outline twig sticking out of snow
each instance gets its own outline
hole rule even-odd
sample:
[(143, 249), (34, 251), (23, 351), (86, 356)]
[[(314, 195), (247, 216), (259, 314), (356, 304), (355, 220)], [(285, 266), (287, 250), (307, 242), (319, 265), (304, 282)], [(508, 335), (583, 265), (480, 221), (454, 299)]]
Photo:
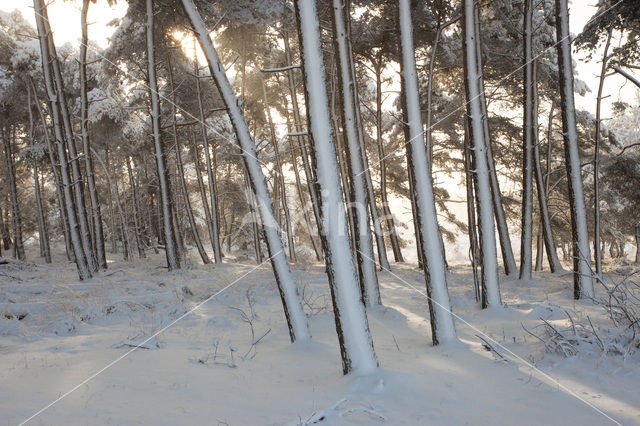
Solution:
[(477, 334), (475, 336), (479, 338), (483, 343), (484, 341), (483, 346), (486, 350), (491, 352), (495, 354), (499, 359), (500, 360), (505, 362), (508, 363), (509, 361), (502, 355), (485, 339), (481, 336), (482, 335)]

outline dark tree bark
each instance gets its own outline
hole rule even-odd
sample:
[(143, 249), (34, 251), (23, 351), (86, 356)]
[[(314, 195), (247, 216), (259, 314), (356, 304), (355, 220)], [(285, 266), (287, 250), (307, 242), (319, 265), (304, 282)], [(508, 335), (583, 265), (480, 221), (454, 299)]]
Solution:
[(194, 72), (196, 80), (196, 87), (199, 111), (199, 116), (201, 135), (203, 142), (209, 192), (209, 196), (211, 204), (209, 205), (207, 199), (206, 194), (202, 192), (203, 207), (208, 228), (211, 245), (213, 250), (215, 263), (221, 263), (223, 257), (220, 243), (219, 226), (219, 212), (217, 196), (217, 186), (215, 170), (215, 164), (212, 163), (211, 154), (212, 148), (215, 159), (215, 147), (210, 146), (206, 128), (205, 116), (202, 98), (199, 71), (197, 60), (194, 60)]
[(180, 265), (179, 256), (176, 245), (177, 244), (175, 232), (172, 219), (173, 215), (173, 209), (170, 185), (160, 125), (160, 104), (156, 72), (154, 37), (154, 15), (153, 4), (154, 0), (146, 0), (146, 12), (147, 18), (146, 27), (146, 39), (149, 91), (152, 111), (151, 115), (153, 131), (153, 138), (158, 178), (164, 235), (165, 251), (168, 268), (170, 270), (179, 269)]
[(85, 165), (85, 171), (90, 199), (93, 236), (92, 242), (95, 250), (95, 256), (98, 268), (103, 269), (107, 268), (102, 221), (102, 215), (95, 182), (88, 127), (88, 111), (89, 105), (87, 95), (87, 59), (88, 33), (87, 16), (89, 5), (91, 0), (83, 0), (81, 12), (81, 27), (82, 37), (80, 45), (79, 59), (80, 77), (81, 121), (80, 119)]
[(567, 0), (556, 0), (555, 4), (558, 64), (559, 87), (561, 98), (561, 109), (563, 125), (563, 135), (569, 195), (572, 233), (574, 273), (574, 295), (576, 299), (594, 297), (594, 291), (590, 263), (590, 252), (588, 230), (579, 152), (574, 97), (574, 87), (570, 40), (568, 7)]
[(4, 146), (5, 162), (5, 173), (9, 188), (9, 196), (11, 203), (13, 230), (13, 243), (17, 259), (22, 260), (26, 259), (23, 242), (22, 227), (22, 220), (17, 192), (15, 171), (11, 138), (9, 134), (11, 130), (2, 125), (0, 129)]

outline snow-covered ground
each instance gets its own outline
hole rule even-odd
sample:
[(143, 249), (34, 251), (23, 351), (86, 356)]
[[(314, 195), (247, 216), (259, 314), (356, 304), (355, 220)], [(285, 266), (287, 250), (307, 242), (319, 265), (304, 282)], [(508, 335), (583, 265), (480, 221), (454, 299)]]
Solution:
[[(322, 265), (295, 266), (293, 272), (304, 297), (313, 339), (311, 343), (291, 345), (269, 262), (257, 267), (253, 264), (193, 265), (176, 272), (167, 272), (162, 254), (141, 262), (111, 261), (108, 271), (89, 281), (78, 282), (74, 264), (58, 262), (51, 265), (13, 262), (0, 266), (0, 417), (3, 424), (19, 424), (52, 403), (29, 424), (377, 424), (462, 424), (485, 425), (538, 424), (640, 424), (640, 355), (633, 351), (625, 356), (614, 353), (612, 324), (602, 307), (572, 299), (572, 277), (539, 272), (531, 283), (502, 278), (502, 295), (507, 307), (483, 311), (476, 305), (469, 267), (455, 266), (448, 280), (460, 345), (431, 346), (422, 273), (412, 265), (392, 264), (393, 273), (379, 273), (384, 309), (367, 312), (381, 369), (371, 375), (343, 377), (327, 282)], [(568, 338), (569, 343), (552, 344), (560, 340), (542, 318)], [(573, 337), (569, 313), (584, 338)], [(598, 337), (585, 332), (590, 318)], [(598, 338), (613, 348), (603, 353)], [(478, 336), (482, 337), (498, 354), (489, 350)]]

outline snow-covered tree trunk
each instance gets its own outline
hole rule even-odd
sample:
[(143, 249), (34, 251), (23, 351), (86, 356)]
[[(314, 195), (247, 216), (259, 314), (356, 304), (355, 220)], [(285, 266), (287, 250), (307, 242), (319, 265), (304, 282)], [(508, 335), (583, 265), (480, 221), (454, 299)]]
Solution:
[(377, 368), (378, 364), (374, 350), (364, 305), (358, 282), (357, 272), (349, 243), (344, 204), (341, 190), (326, 88), (325, 73), (318, 15), (315, 0), (295, 0), (295, 5), (305, 85), (306, 102), (313, 144), (313, 153), (312, 160), (316, 175), (315, 185), (320, 196), (319, 202), (323, 219), (319, 224), (326, 261), (326, 268), (333, 301), (335, 323), (342, 357), (343, 372), (370, 372)]
[(493, 208), (487, 150), (487, 146), (489, 142), (486, 138), (483, 119), (481, 76), (478, 71), (475, 20), (475, 5), (474, 0), (464, 0), (463, 7), (463, 44), (466, 105), (469, 122), (469, 136), (477, 206), (480, 261), (481, 267), (482, 307), (492, 307), (501, 305), (498, 277), (498, 271)]
[(55, 149), (51, 142), (49, 133), (44, 114), (42, 110), (35, 85), (32, 78), (28, 76), (28, 82), (34, 97), (34, 104), (38, 113), (43, 131), (44, 138), (47, 145), (47, 150), (53, 174), (59, 213), (63, 228), (63, 232), (65, 243), (65, 249), (68, 260), (73, 261), (73, 251), (68, 220), (66, 214), (64, 198), (64, 192), (61, 180), (59, 166), (56, 160)]
[(399, 0), (398, 7), (400, 32), (401, 68), (401, 75), (404, 82), (404, 105), (406, 112), (409, 139), (406, 144), (407, 152), (407, 161), (413, 165), (410, 169), (414, 177), (416, 208), (422, 251), (426, 284), (431, 321), (432, 339), (434, 345), (445, 343), (456, 340), (456, 336), (448, 293), (446, 275), (446, 267), (437, 218), (430, 163), (424, 143), (424, 130), (421, 116), (417, 73), (415, 61), (415, 49), (413, 41), (413, 25), (411, 19), (411, 11), (410, 0)]
[(219, 228), (219, 211), (217, 200), (217, 189), (215, 171), (211, 159), (211, 148), (207, 134), (205, 116), (202, 98), (198, 62), (194, 57), (194, 72), (196, 80), (196, 87), (199, 111), (199, 116), (201, 135), (203, 141), (209, 193), (210, 206), (207, 201), (206, 195), (203, 195), (203, 206), (207, 223), (211, 243), (214, 255), (214, 259), (215, 263), (222, 263), (222, 252), (220, 243)]
[(102, 215), (95, 182), (88, 127), (88, 108), (89, 106), (87, 94), (87, 62), (88, 34), (87, 16), (90, 0), (83, 0), (81, 12), (81, 30), (82, 36), (79, 55), (81, 118), (80, 122), (85, 164), (85, 169), (91, 208), (91, 214), (93, 225), (93, 241), (94, 253), (98, 268), (103, 269), (107, 268), (102, 221)]
[[(307, 149), (307, 145), (304, 136), (296, 136), (302, 160), (307, 186), (311, 201), (315, 219), (318, 229), (320, 226), (321, 216), (318, 198), (315, 183), (316, 179), (309, 160), (309, 154)], [(287, 73), (289, 92), (291, 98), (295, 132), (300, 135), (304, 132), (304, 128), (297, 96), (296, 81), (294, 74), (293, 69), (289, 69)], [(292, 66), (293, 62), (288, 33), (284, 31), (283, 39), (285, 50), (286, 59), (288, 67)]]
[(355, 237), (356, 257), (359, 267), (360, 282), (364, 300), (367, 306), (380, 305), (380, 298), (370, 224), (368, 192), (366, 188), (365, 171), (359, 138), (356, 111), (355, 82), (352, 75), (350, 45), (347, 27), (348, 16), (344, 0), (333, 0), (333, 29), (335, 49), (337, 54), (336, 64), (337, 68), (339, 101), (346, 145), (346, 153), (348, 158), (350, 182), (350, 190), (354, 204)]
[(168, 269), (172, 270), (180, 268), (180, 263), (176, 246), (177, 242), (172, 219), (173, 215), (172, 213), (173, 207), (172, 203), (171, 192), (160, 125), (160, 104), (156, 74), (154, 35), (154, 19), (153, 0), (146, 0), (146, 12), (147, 16), (146, 33), (148, 75), (149, 91), (151, 103), (151, 113), (153, 137), (160, 195), (160, 199), (164, 234), (165, 252), (167, 261)]
[(532, 43), (532, 34), (533, 0), (524, 0), (523, 39), (523, 87), (524, 91), (523, 114), (523, 158), (522, 191), (521, 242), (520, 267), (520, 280), (530, 280), (532, 276), (533, 197), (533, 166), (534, 132), (538, 133), (534, 128), (534, 115), (538, 112), (534, 110), (533, 87), (536, 83), (533, 78)]
[(594, 291), (590, 263), (590, 252), (586, 210), (583, 189), (578, 142), (574, 96), (574, 86), (571, 53), (571, 43), (569, 29), (568, 0), (556, 0), (555, 5), (559, 85), (563, 126), (563, 136), (569, 195), (572, 230), (574, 270), (574, 295), (576, 299), (594, 297)]
[(502, 201), (502, 196), (496, 170), (494, 158), (492, 150), (492, 140), (489, 125), (486, 96), (485, 96), (482, 63), (481, 42), (478, 6), (476, 6), (474, 14), (474, 23), (476, 54), (476, 63), (479, 80), (480, 105), (482, 109), (484, 138), (486, 142), (486, 151), (491, 189), (493, 208), (503, 262), (506, 275), (512, 275), (518, 272), (510, 238), (510, 234)]
[(600, 276), (602, 272), (602, 259), (600, 245), (600, 203), (599, 180), (600, 147), (601, 135), (601, 104), (603, 88), (607, 70), (608, 60), (608, 53), (612, 37), (612, 28), (609, 28), (603, 53), (601, 70), (596, 103), (595, 132), (594, 161), (594, 178), (593, 182), (594, 192), (594, 248), (595, 270), (596, 274)]
[(2, 140), (4, 145), (5, 163), (5, 173), (9, 188), (9, 197), (11, 202), (14, 240), (14, 249), (18, 260), (26, 260), (23, 241), (22, 220), (17, 192), (15, 172), (12, 145), (10, 134), (11, 130), (6, 128), (4, 124), (0, 128)]
[(256, 196), (271, 262), (282, 301), (285, 314), (289, 328), (290, 337), (292, 341), (304, 341), (310, 339), (310, 335), (297, 287), (290, 270), (273, 211), (273, 206), (263, 172), (258, 161), (254, 143), (237, 98), (225, 73), (225, 69), (219, 57), (203, 21), (192, 0), (181, 0), (192, 26), (194, 32), (207, 59), (210, 71), (226, 107), (238, 140), (253, 192)]
[(54, 87), (53, 77), (51, 71), (51, 63), (52, 59), (49, 47), (48, 32), (45, 22), (48, 18), (43, 0), (34, 0), (35, 17), (39, 39), (43, 72), (48, 100), (51, 106), (50, 110), (54, 129), (64, 197), (65, 208), (68, 220), (74, 255), (80, 280), (91, 278), (92, 274), (87, 262), (80, 234), (72, 190), (72, 184), (69, 172), (69, 163), (63, 133), (59, 107), (59, 98)]
[[(87, 264), (92, 274), (98, 270), (98, 265), (92, 250), (91, 232), (87, 218), (83, 181), (79, 161), (79, 156), (76, 150), (74, 132), (71, 118), (64, 91), (64, 86), (62, 73), (58, 59), (52, 31), (48, 18), (42, 20), (47, 33), (47, 40), (50, 57), (50, 62), (56, 89), (56, 94), (58, 98), (58, 106), (60, 113), (61, 123), (63, 127), (66, 138), (66, 146), (68, 151), (73, 190), (75, 201), (74, 206), (75, 206), (83, 249), (87, 260)], [(44, 9), (46, 14), (46, 6)]]
[[(534, 143), (533, 150), (536, 187), (538, 196), (541, 233), (541, 243), (543, 239), (551, 272), (559, 272), (563, 270), (562, 266), (558, 258), (551, 223), (548, 206), (548, 174), (547, 172), (546, 182), (542, 168), (539, 145), (537, 112), (538, 110), (538, 99), (537, 84), (533, 85), (533, 110), (535, 111), (534, 120)], [(554, 104), (552, 102), (549, 118), (549, 126), (548, 155), (551, 151), (551, 141)], [(533, 81), (537, 82), (537, 61), (534, 61), (533, 74)], [(542, 253), (539, 254), (540, 262), (542, 262)], [(547, 167), (550, 171), (549, 165), (551, 161), (547, 161)]]

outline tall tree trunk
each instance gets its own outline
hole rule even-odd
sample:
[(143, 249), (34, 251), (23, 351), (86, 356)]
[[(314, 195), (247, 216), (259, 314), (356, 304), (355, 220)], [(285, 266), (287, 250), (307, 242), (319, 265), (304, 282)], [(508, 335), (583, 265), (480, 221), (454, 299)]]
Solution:
[(387, 192), (386, 165), (386, 157), (383, 140), (382, 105), (382, 50), (374, 57), (369, 58), (376, 74), (376, 139), (379, 157), (380, 177), (380, 185), (381, 201), (384, 215), (394, 256), (395, 262), (404, 262), (396, 229), (394, 218), (390, 210), (389, 205)]
[(129, 185), (131, 190), (132, 202), (132, 210), (134, 222), (134, 228), (135, 234), (136, 244), (140, 258), (146, 258), (146, 254), (142, 242), (141, 229), (138, 205), (138, 194), (137, 187), (132, 170), (130, 157), (126, 157), (125, 159), (129, 180)]
[[(41, 189), (36, 157), (32, 157), (32, 168), (34, 187), (34, 193), (38, 209), (39, 239), (41, 250), (41, 256), (45, 258), (45, 263), (51, 263), (51, 258), (49, 236), (47, 230), (46, 218), (44, 209)], [(31, 98), (31, 88), (27, 83), (27, 106), (29, 117), (29, 132), (30, 146), (33, 146), (35, 142), (34, 130), (35, 126), (34, 122)], [(42, 131), (47, 132), (46, 127)]]
[(559, 79), (559, 87), (561, 98), (561, 109), (563, 124), (563, 134), (571, 216), (574, 269), (574, 295), (576, 299), (594, 297), (594, 291), (590, 263), (590, 252), (588, 230), (579, 152), (574, 97), (574, 89), (569, 27), (568, 5), (566, 0), (556, 0), (556, 24)]
[(256, 196), (261, 217), (270, 260), (273, 268), (277, 285), (279, 289), (285, 315), (289, 329), (291, 341), (304, 341), (310, 339), (310, 335), (296, 284), (291, 273), (286, 257), (273, 212), (273, 205), (270, 198), (265, 178), (257, 158), (257, 154), (253, 140), (234, 91), (226, 75), (222, 64), (211, 40), (208, 32), (192, 0), (181, 0), (184, 8), (190, 20), (201, 47), (206, 56), (210, 71), (225, 105), (238, 140), (253, 192)]
[[(301, 204), (301, 208), (310, 240), (316, 256), (317, 261), (322, 261), (322, 255), (320, 245), (316, 240), (316, 236), (317, 232), (314, 231), (308, 209), (308, 205), (306, 203), (299, 171), (295, 149), (293, 146), (293, 142), (290, 142), (290, 146), (289, 150), (291, 155), (291, 162), (295, 178), (298, 197)], [(288, 133), (293, 133), (293, 126), (291, 125), (290, 118), (287, 107), (286, 97), (284, 102)], [(299, 136), (293, 136), (289, 138), (299, 138)]]
[[(365, 188), (367, 193), (368, 205), (371, 220), (373, 227), (373, 236), (375, 236), (376, 246), (380, 269), (390, 270), (383, 230), (376, 201), (367, 154), (365, 140), (365, 132), (361, 114), (359, 93), (357, 83), (357, 78), (354, 58), (350, 40), (351, 34), (351, 30), (350, 19), (347, 19), (347, 35), (350, 70), (352, 77), (355, 102), (355, 111), (358, 140), (362, 159), (364, 180), (366, 184)], [(348, 2), (346, 8), (346, 16), (350, 17), (350, 2)]]
[[(115, 214), (113, 198), (113, 192), (111, 182), (109, 186), (108, 200), (109, 198), (110, 228), (111, 253), (117, 253), (117, 248), (116, 221)], [(108, 148), (104, 149), (105, 154), (105, 158), (106, 166), (104, 172), (110, 183), (110, 176), (109, 163)]]
[[(534, 80), (533, 93), (534, 125), (533, 151), (535, 171), (536, 187), (538, 196), (540, 216), (541, 237), (543, 237), (547, 256), (551, 272), (555, 273), (563, 270), (562, 266), (558, 258), (551, 223), (548, 206), (548, 193), (549, 189), (548, 172), (547, 173), (547, 181), (545, 182), (542, 169), (539, 149), (538, 126), (538, 108), (537, 73), (537, 62), (534, 60), (533, 73), (533, 82)], [(551, 129), (553, 117), (554, 104), (552, 102), (549, 120), (549, 127), (548, 154), (550, 154), (551, 144)], [(548, 157), (547, 165), (547, 169), (551, 170), (549, 164), (550, 157)]]
[(286, 186), (282, 167), (282, 163), (275, 130), (270, 108), (269, 108), (265, 81), (263, 78), (262, 82), (264, 105), (266, 110), (270, 132), (271, 140), (274, 149), (277, 175), (275, 181), (279, 181), (280, 197), (283, 210), (289, 251), (289, 256), (292, 261), (295, 262), (296, 258), (290, 213), (287, 198)]
[(347, 25), (349, 18), (344, 0), (333, 0), (333, 12), (332, 16), (334, 43), (337, 55), (336, 62), (338, 81), (338, 97), (344, 132), (344, 137), (348, 162), (348, 173), (350, 177), (350, 191), (352, 196), (355, 227), (353, 230), (355, 234), (356, 260), (358, 265), (359, 277), (363, 298), (367, 306), (375, 306), (381, 303), (375, 264), (369, 214), (369, 200), (366, 188), (365, 172), (358, 132), (359, 130), (356, 113), (357, 108), (355, 92), (355, 84), (351, 63), (351, 48)]
[(87, 264), (92, 274), (98, 270), (98, 265), (92, 249), (91, 233), (87, 217), (83, 180), (79, 163), (79, 156), (76, 151), (75, 140), (72, 123), (64, 91), (64, 86), (62, 73), (58, 59), (51, 29), (46, 10), (44, 6), (45, 16), (42, 22), (46, 31), (51, 67), (57, 91), (58, 105), (61, 121), (64, 131), (71, 169), (72, 184), (75, 198), (75, 206), (83, 249), (87, 260)]
[(176, 89), (174, 84), (173, 71), (170, 55), (167, 59), (167, 64), (169, 71), (169, 81), (172, 99), (172, 131), (174, 139), (177, 170), (177, 177), (179, 181), (184, 202), (184, 205), (193, 239), (199, 254), (204, 264), (210, 264), (211, 262), (205, 250), (198, 232), (194, 215), (189, 196), (182, 159), (181, 145), (178, 137), (177, 118), (176, 95)]
[(465, 132), (464, 149), (465, 171), (465, 176), (467, 203), (468, 233), (470, 245), (469, 253), (473, 274), (476, 303), (481, 301), (481, 290), (480, 281), (478, 275), (478, 259), (479, 261), (478, 244), (476, 217), (476, 213), (474, 205), (474, 200), (473, 177), (471, 169), (472, 165), (471, 160), (471, 151), (468, 120), (465, 117), (464, 124)]
[[(357, 250), (357, 245), (356, 241), (357, 235), (355, 215), (356, 204), (353, 199), (353, 194), (350, 190), (349, 175), (348, 167), (345, 158), (345, 150), (343, 136), (340, 131), (342, 118), (338, 113), (336, 105), (337, 101), (337, 90), (335, 61), (332, 64), (330, 91), (330, 116), (332, 120), (333, 132), (335, 140), (338, 168), (341, 180), (343, 194), (347, 209), (346, 209), (351, 248), (355, 257)], [(356, 262), (356, 267), (360, 275), (360, 264)]]
[(484, 88), (482, 65), (481, 44), (479, 14), (477, 5), (474, 14), (474, 23), (477, 73), (479, 76), (479, 98), (483, 119), (483, 126), (484, 138), (486, 142), (486, 151), (491, 189), (491, 194), (495, 219), (503, 262), (506, 276), (518, 273), (518, 269), (516, 264), (510, 239), (510, 234), (502, 201), (502, 196), (499, 184), (492, 148), (492, 140), (489, 125), (487, 105)]
[(414, 177), (416, 210), (421, 240), (422, 254), (431, 322), (432, 340), (434, 345), (457, 340), (448, 293), (446, 275), (446, 264), (440, 238), (440, 233), (437, 217), (430, 162), (424, 143), (424, 130), (420, 109), (418, 79), (415, 61), (415, 49), (413, 41), (413, 25), (411, 19), (411, 11), (410, 0), (399, 0), (398, 7), (400, 32), (401, 68), (401, 75), (404, 82), (403, 103), (407, 120), (409, 139), (407, 143), (407, 162), (411, 164), (410, 171)]
[(172, 218), (173, 217), (172, 210), (173, 210), (170, 185), (168, 177), (168, 173), (160, 125), (160, 104), (156, 74), (155, 56), (154, 35), (154, 21), (153, 0), (146, 0), (146, 12), (147, 16), (146, 41), (148, 69), (149, 87), (152, 111), (151, 115), (153, 132), (153, 137), (158, 178), (165, 244), (165, 251), (168, 269), (172, 270), (180, 268), (180, 263), (176, 245), (176, 238)]
[(9, 194), (12, 210), (12, 214), (14, 241), (14, 248), (17, 259), (22, 260), (26, 259), (23, 242), (22, 229), (22, 221), (17, 193), (16, 180), (11, 138), (9, 134), (10, 130), (5, 128), (3, 124), (0, 128), (2, 138), (4, 145), (6, 174), (6, 178), (9, 185)]
[[(307, 145), (305, 139), (302, 135), (304, 129), (297, 96), (296, 83), (293, 69), (289, 69), (287, 73), (289, 90), (289, 94), (291, 98), (293, 115), (294, 115), (294, 125), (297, 136), (296, 137), (300, 151), (304, 169), (308, 192), (309, 192), (318, 230), (320, 226), (321, 215), (318, 198), (315, 185), (316, 179), (309, 161), (309, 154), (307, 150)], [(288, 33), (285, 31), (283, 37), (287, 66), (293, 65)]]
[(65, 208), (67, 215), (75, 260), (78, 270), (79, 278), (83, 280), (92, 276), (92, 272), (87, 262), (78, 226), (78, 220), (72, 192), (72, 184), (69, 173), (69, 165), (62, 128), (59, 106), (59, 98), (56, 93), (50, 66), (52, 60), (48, 40), (48, 32), (45, 22), (48, 18), (43, 0), (34, 0), (35, 17), (39, 38), (44, 79), (47, 95), (50, 103), (56, 142), (64, 195)]
[(636, 247), (635, 262), (636, 264), (640, 263), (640, 225), (636, 225), (635, 228), (635, 237)]
[(102, 215), (95, 182), (88, 128), (88, 106), (89, 108), (87, 93), (87, 58), (88, 36), (87, 16), (89, 5), (91, 0), (83, 0), (81, 12), (81, 28), (82, 36), (79, 54), (80, 82), (81, 116), (80, 122), (86, 173), (91, 209), (91, 215), (93, 223), (93, 243), (97, 265), (101, 269), (106, 269), (107, 267), (102, 221)]
[[(115, 175), (115, 183), (111, 178), (109, 164), (108, 152), (105, 148), (105, 161), (103, 161), (97, 153), (91, 148), (93, 154), (102, 168), (109, 184), (110, 190), (114, 195), (120, 220), (120, 226), (121, 236), (123, 243), (123, 260), (127, 261), (129, 260), (130, 246), (128, 235), (128, 230), (119, 194), (117, 178), (117, 172)], [(113, 231), (115, 233), (115, 227)]]
[(349, 244), (344, 205), (340, 184), (326, 86), (319, 20), (315, 0), (295, 0), (295, 5), (305, 85), (306, 103), (310, 125), (309, 129), (313, 143), (313, 154), (312, 159), (316, 177), (315, 183), (317, 192), (322, 196), (319, 200), (322, 216), (322, 220), (319, 225), (325, 255), (327, 271), (334, 309), (334, 315), (342, 359), (343, 373), (356, 372), (363, 373), (372, 371), (378, 366), (361, 292), (359, 288), (357, 271)]
[(202, 98), (200, 80), (198, 63), (196, 58), (194, 58), (194, 72), (196, 80), (196, 87), (199, 111), (199, 116), (201, 135), (203, 142), (210, 200), (211, 202), (210, 207), (207, 201), (206, 195), (203, 196), (203, 207), (208, 228), (211, 245), (213, 250), (215, 263), (221, 263), (223, 257), (220, 243), (219, 228), (219, 211), (217, 200), (217, 195), (215, 169), (211, 159), (211, 148), (213, 148), (215, 158), (215, 147), (210, 147), (209, 140), (207, 135), (206, 122)]
[(40, 102), (38, 99), (36, 87), (31, 77), (29, 75), (28, 82), (34, 96), (34, 104), (37, 109), (43, 131), (44, 138), (47, 145), (47, 150), (52, 169), (53, 174), (59, 213), (62, 224), (65, 244), (65, 249), (68, 260), (73, 261), (74, 257), (73, 250), (69, 228), (69, 224), (65, 209), (64, 192), (62, 185), (58, 161), (56, 159), (55, 149), (51, 141), (48, 128)]
[(463, 40), (466, 104), (469, 123), (469, 137), (471, 149), (478, 218), (479, 245), (481, 268), (482, 300), (483, 308), (501, 305), (498, 277), (498, 271), (491, 186), (491, 182), (487, 151), (489, 142), (486, 138), (483, 114), (481, 76), (478, 72), (478, 64), (475, 21), (475, 0), (464, 0), (463, 7)]
[(602, 258), (600, 248), (600, 204), (599, 181), (600, 145), (601, 137), (601, 104), (603, 87), (607, 69), (608, 57), (608, 53), (612, 37), (612, 28), (610, 27), (607, 33), (607, 39), (603, 53), (601, 70), (598, 89), (596, 105), (595, 130), (594, 163), (594, 179), (593, 183), (594, 187), (594, 250), (595, 267), (597, 276), (601, 278), (602, 270)]
[(520, 280), (531, 280), (532, 274), (533, 197), (533, 165), (534, 133), (534, 115), (538, 112), (534, 110), (533, 87), (536, 83), (533, 78), (532, 43), (532, 34), (533, 0), (524, 0), (523, 67), (524, 96), (523, 109), (523, 152), (522, 195), (521, 240), (520, 269)]

